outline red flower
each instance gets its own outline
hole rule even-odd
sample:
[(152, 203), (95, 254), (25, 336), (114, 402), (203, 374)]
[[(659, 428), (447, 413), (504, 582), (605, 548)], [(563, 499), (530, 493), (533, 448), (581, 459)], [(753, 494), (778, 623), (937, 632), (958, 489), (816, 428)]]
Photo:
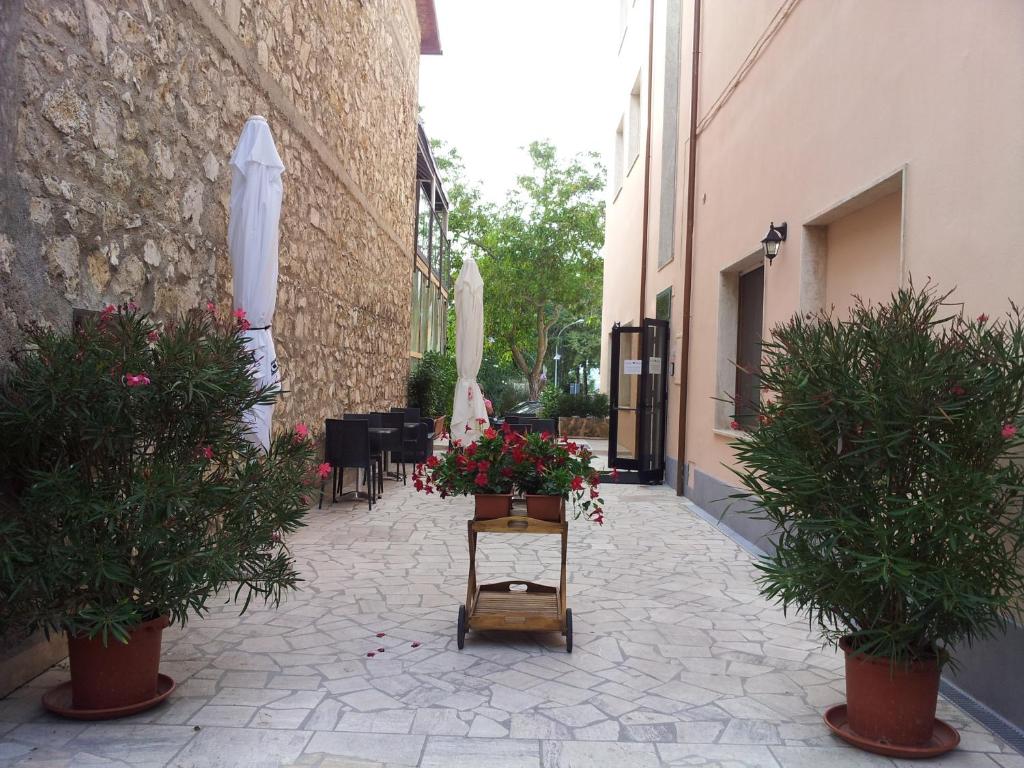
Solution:
[(331, 465), (325, 462), (320, 464), (317, 469), (317, 475), (322, 479), (327, 478), (331, 473)]
[(471, 457), (476, 454), (477, 448), (477, 443), (471, 443), (465, 447), (465, 456)]
[(572, 490), (577, 491), (582, 491), (584, 486), (583, 478), (579, 476), (575, 476), (572, 480), (571, 486)]
[(147, 335), (147, 340), (151, 343), (155, 343), (159, 338), (159, 332), (156, 330), (151, 330)]
[(495, 429), (489, 428), (484, 431), (484, 436), (488, 439), (493, 439), (497, 437), (497, 433)]
[(478, 425), (483, 425), (487, 423), (487, 419), (483, 418), (477, 418), (476, 421)]
[(480, 472), (485, 472), (490, 469), (491, 464), (488, 460), (481, 460), (477, 463), (477, 467)]
[(115, 313), (118, 309), (112, 304), (108, 304), (101, 311), (101, 318), (105, 318)]
[(414, 486), (417, 491), (422, 491), (424, 487), (424, 483), (416, 476), (414, 479)]
[(214, 453), (212, 447), (205, 445), (200, 448), (200, 452), (206, 460), (211, 460), (214, 458)]
[(486, 474), (481, 473), (476, 476), (474, 483), (478, 486), (483, 487), (487, 486), (488, 482), (488, 478)]
[(987, 322), (989, 318), (987, 314), (982, 313), (978, 316), (977, 321), (979, 324), (983, 324)]
[(737, 430), (737, 431), (741, 429), (741, 424), (737, 421), (735, 419), (730, 422), (730, 428), (733, 430)]
[(604, 519), (603, 514), (599, 513), (592, 517), (593, 522), (597, 523), (599, 525), (603, 525)]
[(212, 314), (216, 311), (216, 305), (212, 302), (207, 302), (206, 305), (206, 311)]
[(595, 488), (596, 489), (591, 489), (590, 494), (590, 498), (593, 499), (599, 498), (600, 494), (600, 492)]
[(514, 472), (511, 468), (507, 467), (501, 470), (500, 474), (506, 478), (510, 478), (514, 476)]
[(552, 434), (548, 431), (543, 431), (541, 434), (541, 439), (545, 441), (547, 441), (551, 439), (552, 438)]
[(294, 429), (295, 435), (293, 440), (297, 443), (302, 442), (308, 438), (309, 431), (307, 426), (302, 422), (300, 422), (295, 425)]
[(142, 373), (135, 375), (128, 373), (125, 377), (126, 384), (130, 387), (135, 387), (148, 385), (152, 382), (145, 373)]
[(1011, 439), (1016, 435), (1017, 431), (1017, 427), (1012, 423), (1006, 422), (1002, 427), (1001, 432), (1001, 436), (1005, 439)]
[(612, 480), (617, 480), (619, 476), (619, 471), (615, 468), (613, 468), (610, 473), (610, 476)]
[(961, 385), (957, 384), (958, 385), (953, 385), (950, 389), (950, 393), (954, 395), (959, 397), (965, 395), (966, 391)]
[(245, 319), (241, 319), (239, 322), (239, 327), (241, 331), (247, 331), (251, 328), (251, 324), (249, 320)]
[(426, 461), (426, 466), (430, 468), (435, 468), (439, 465), (439, 460), (436, 455), (431, 455)]

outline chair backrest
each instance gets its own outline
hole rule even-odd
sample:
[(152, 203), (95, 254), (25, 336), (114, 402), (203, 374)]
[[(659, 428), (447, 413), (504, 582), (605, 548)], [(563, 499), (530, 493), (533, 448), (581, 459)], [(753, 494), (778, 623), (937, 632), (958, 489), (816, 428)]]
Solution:
[(369, 434), (369, 421), (362, 419), (335, 419), (326, 419), (325, 424), (325, 460), (333, 467), (368, 467), (370, 447)]
[(511, 431), (516, 433), (523, 434), (527, 434), (531, 432), (533, 428), (531, 424), (521, 423), (517, 423), (513, 424), (510, 424)]
[(533, 427), (533, 431), (539, 433), (547, 432), (553, 435), (557, 435), (557, 424), (555, 420), (551, 419), (546, 419), (539, 418), (528, 420), (528, 423)]
[(402, 412), (381, 412), (381, 413), (370, 414), (379, 418), (379, 426), (386, 428), (393, 428), (397, 430), (393, 435), (387, 435), (382, 438), (381, 445), (384, 450), (393, 451), (400, 451), (403, 449), (406, 415)]
[(347, 421), (355, 420), (358, 421), (367, 421), (370, 427), (377, 427), (381, 426), (380, 413), (366, 413), (362, 414), (358, 413), (348, 413), (344, 415), (343, 419)]
[(393, 407), (390, 411), (395, 412), (400, 411), (405, 413), (408, 422), (419, 421), (421, 418), (421, 409), (418, 407)]
[(504, 421), (510, 425), (515, 424), (522, 423), (522, 417), (514, 415), (509, 415), (504, 417)]

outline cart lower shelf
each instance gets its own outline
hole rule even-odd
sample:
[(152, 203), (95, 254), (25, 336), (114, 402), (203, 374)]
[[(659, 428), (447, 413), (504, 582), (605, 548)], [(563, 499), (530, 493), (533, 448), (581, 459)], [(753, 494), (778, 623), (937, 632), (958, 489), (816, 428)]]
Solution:
[(485, 631), (558, 631), (566, 637), (566, 651), (572, 652), (572, 618), (571, 609), (562, 609), (563, 602), (558, 588), (520, 580), (481, 585), (477, 590), (469, 607), (460, 606), (458, 629), (458, 647), (463, 649), (465, 635), (468, 630)]

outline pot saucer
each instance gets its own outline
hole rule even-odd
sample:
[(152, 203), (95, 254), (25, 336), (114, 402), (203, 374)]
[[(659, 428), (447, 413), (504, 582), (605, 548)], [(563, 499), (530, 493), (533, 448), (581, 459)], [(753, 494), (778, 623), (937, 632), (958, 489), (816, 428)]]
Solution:
[(829, 708), (824, 715), (824, 721), (831, 731), (846, 742), (866, 751), (892, 757), (913, 759), (935, 757), (946, 753), (956, 748), (960, 741), (960, 735), (955, 729), (936, 717), (930, 740), (924, 744), (915, 746), (904, 746), (868, 739), (854, 732), (849, 726), (847, 716), (847, 704), (840, 704)]
[(70, 680), (48, 691), (42, 696), (43, 706), (50, 712), (63, 717), (82, 720), (95, 720), (112, 719), (135, 714), (155, 706), (164, 700), (174, 691), (176, 684), (172, 678), (163, 674), (158, 674), (157, 691), (155, 696), (147, 700), (120, 707), (97, 709), (74, 708), (72, 701), (72, 690)]

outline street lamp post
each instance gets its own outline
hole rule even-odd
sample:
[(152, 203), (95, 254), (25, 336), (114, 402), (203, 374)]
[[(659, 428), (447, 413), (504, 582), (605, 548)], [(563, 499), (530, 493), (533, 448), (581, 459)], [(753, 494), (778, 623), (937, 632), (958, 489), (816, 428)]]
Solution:
[(559, 348), (561, 334), (568, 328), (574, 325), (585, 322), (585, 318), (580, 318), (562, 327), (556, 336), (556, 349), (553, 358), (555, 363), (554, 378), (554, 384), (557, 389), (558, 384), (558, 379), (559, 361), (561, 358)]

